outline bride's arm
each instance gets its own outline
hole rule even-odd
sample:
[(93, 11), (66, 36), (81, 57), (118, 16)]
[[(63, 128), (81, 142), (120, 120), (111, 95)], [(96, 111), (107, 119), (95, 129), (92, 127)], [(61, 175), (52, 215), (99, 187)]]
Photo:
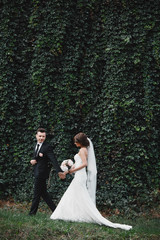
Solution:
[(72, 167), (68, 172), (68, 173), (72, 173), (77, 171), (87, 166), (87, 149), (85, 148), (81, 148), (79, 152), (80, 158), (81, 156), (82, 163), (79, 167), (75, 168), (72, 169)]

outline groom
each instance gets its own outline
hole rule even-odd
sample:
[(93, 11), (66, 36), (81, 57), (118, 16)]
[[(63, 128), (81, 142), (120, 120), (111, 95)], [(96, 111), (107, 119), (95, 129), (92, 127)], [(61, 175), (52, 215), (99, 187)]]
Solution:
[(51, 162), (56, 170), (56, 171), (61, 179), (64, 179), (65, 177), (54, 155), (52, 148), (49, 144), (45, 142), (46, 136), (46, 132), (44, 128), (39, 128), (37, 131), (36, 135), (37, 143), (34, 149), (34, 155), (33, 160), (30, 161), (34, 168), (34, 175), (35, 179), (34, 184), (34, 195), (29, 215), (35, 215), (38, 209), (39, 204), (40, 200), (40, 197), (42, 197), (52, 211), (53, 212), (54, 211), (56, 207), (52, 200), (47, 191), (47, 186), (46, 181), (49, 177), (50, 170), (49, 163), (50, 162)]

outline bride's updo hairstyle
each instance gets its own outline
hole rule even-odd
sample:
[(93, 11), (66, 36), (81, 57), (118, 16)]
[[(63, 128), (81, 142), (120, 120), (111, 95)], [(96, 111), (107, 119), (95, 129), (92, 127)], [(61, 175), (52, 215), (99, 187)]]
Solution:
[(87, 147), (89, 146), (89, 142), (87, 138), (86, 134), (85, 134), (81, 132), (79, 133), (78, 134), (74, 136), (74, 143), (78, 143), (82, 145), (80, 146)]

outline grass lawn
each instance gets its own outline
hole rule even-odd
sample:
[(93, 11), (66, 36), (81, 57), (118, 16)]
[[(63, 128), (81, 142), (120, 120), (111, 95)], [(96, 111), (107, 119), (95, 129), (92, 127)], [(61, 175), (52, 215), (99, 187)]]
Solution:
[(108, 217), (108, 220), (112, 221), (112, 222), (128, 224), (133, 226), (133, 229), (129, 231), (119, 229), (115, 229), (107, 227), (94, 224), (82, 223), (76, 223), (60, 221), (54, 221), (49, 218), (51, 214), (48, 210), (44, 211), (39, 211), (36, 216), (28, 216), (28, 209), (24, 208), (20, 208), (16, 206), (4, 206), (0, 208), (0, 239), (3, 240), (27, 240), (36, 240), (34, 239), (43, 240), (106, 240), (119, 240), (123, 239), (128, 240), (144, 240), (160, 240), (160, 218), (149, 217), (137, 217), (131, 218), (116, 216)]

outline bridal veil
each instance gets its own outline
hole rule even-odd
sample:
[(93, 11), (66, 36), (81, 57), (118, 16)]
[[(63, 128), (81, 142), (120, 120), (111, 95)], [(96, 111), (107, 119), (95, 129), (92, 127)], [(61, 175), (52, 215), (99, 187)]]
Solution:
[(95, 205), (96, 205), (96, 194), (97, 178), (97, 173), (96, 160), (95, 156), (94, 149), (92, 142), (89, 138), (87, 138), (89, 142), (90, 146), (89, 144), (88, 151), (88, 160), (87, 173), (88, 171), (87, 178), (87, 188), (90, 196)]

